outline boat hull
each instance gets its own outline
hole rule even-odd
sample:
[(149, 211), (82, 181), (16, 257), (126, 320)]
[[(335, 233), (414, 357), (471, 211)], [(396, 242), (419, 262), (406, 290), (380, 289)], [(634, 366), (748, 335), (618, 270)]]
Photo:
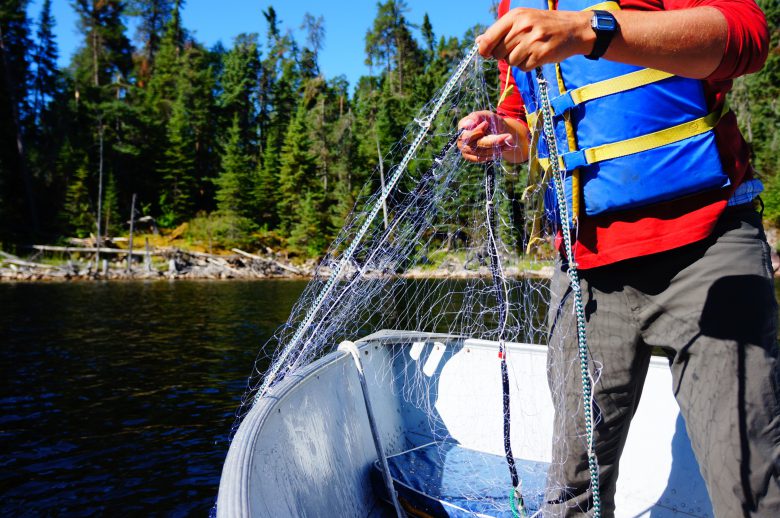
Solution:
[[(224, 464), (217, 505), (217, 516), (265, 517), (380, 516), (388, 512), (379, 492), (373, 489), (371, 472), (378, 457), (353, 356), (337, 350), (278, 383), (254, 405), (240, 426)], [(387, 457), (432, 443), (447, 443), (487, 454), (503, 455), (503, 441), (500, 366), (497, 343), (452, 336), (390, 331), (379, 332), (357, 342), (372, 409)], [(642, 399), (632, 425), (621, 462), (616, 502), (618, 517), (712, 516), (711, 506), (675, 400), (667, 361), (663, 358), (652, 359)], [(531, 463), (550, 462), (553, 412), (547, 380), (546, 347), (513, 343), (507, 345), (511, 392), (512, 444), (515, 457)]]

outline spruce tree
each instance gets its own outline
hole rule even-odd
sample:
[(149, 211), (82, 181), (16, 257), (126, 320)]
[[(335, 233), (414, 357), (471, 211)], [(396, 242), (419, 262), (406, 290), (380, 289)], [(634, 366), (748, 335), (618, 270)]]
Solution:
[(164, 152), (163, 164), (159, 171), (162, 175), (160, 205), (162, 213), (161, 224), (166, 226), (180, 223), (194, 214), (193, 207), (194, 181), (193, 177), (194, 159), (194, 140), (191, 129), (186, 101), (185, 93), (182, 89), (172, 107), (172, 111), (167, 130), (167, 146)]
[(18, 234), (38, 230), (38, 213), (35, 201), (33, 180), (28, 161), (28, 152), (26, 148), (26, 137), (31, 118), (28, 97), (30, 78), (28, 50), (32, 47), (29, 36), (29, 24), (26, 14), (27, 0), (4, 0), (0, 6), (0, 238)]
[(285, 138), (280, 157), (281, 165), (279, 177), (279, 199), (278, 206), (280, 222), (280, 230), (284, 236), (289, 236), (296, 223), (300, 220), (299, 206), (301, 197), (308, 192), (313, 192), (316, 188), (316, 163), (311, 151), (311, 142), (307, 133), (308, 117), (308, 110), (305, 103), (301, 102), (289, 127)]
[(217, 186), (216, 198), (218, 210), (223, 213), (249, 218), (252, 214), (252, 179), (254, 171), (243, 141), (239, 114), (234, 114), (233, 122), (228, 133), (222, 158), (222, 170), (215, 182)]
[(257, 108), (258, 82), (260, 67), (259, 51), (256, 34), (241, 34), (234, 40), (234, 47), (225, 54), (221, 79), (221, 91), (218, 102), (223, 112), (224, 120), (229, 124), (238, 120), (241, 133), (242, 144), (251, 155), (256, 158), (257, 140)]
[(166, 29), (174, 11), (178, 14), (182, 4), (181, 0), (129, 0), (129, 14), (139, 17), (136, 36), (141, 45), (138, 73), (138, 78), (142, 83), (146, 82), (152, 73), (156, 55), (161, 43), (161, 37), (166, 33)]
[(323, 253), (327, 244), (326, 238), (323, 232), (322, 201), (321, 194), (310, 191), (304, 194), (298, 203), (297, 217), (292, 226), (288, 242), (288, 248), (293, 252), (306, 257), (317, 257)]
[(33, 119), (38, 129), (42, 129), (47, 123), (44, 116), (47, 104), (53, 100), (56, 95), (58, 87), (59, 70), (57, 66), (58, 52), (57, 44), (53, 33), (55, 21), (51, 13), (51, 0), (44, 0), (38, 21), (36, 33), (36, 40), (33, 53), (34, 74), (33, 87)]
[(96, 223), (92, 212), (89, 194), (90, 172), (85, 160), (76, 170), (67, 187), (64, 209), (62, 214), (65, 227), (70, 234), (79, 237), (87, 237), (94, 229)]

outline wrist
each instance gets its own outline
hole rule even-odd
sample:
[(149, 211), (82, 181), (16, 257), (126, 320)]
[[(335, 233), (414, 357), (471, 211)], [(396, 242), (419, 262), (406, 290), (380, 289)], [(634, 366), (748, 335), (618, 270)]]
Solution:
[(589, 10), (587, 11), (581, 11), (577, 12), (576, 25), (576, 30), (573, 32), (576, 34), (578, 41), (577, 54), (587, 55), (591, 53), (596, 42), (597, 37), (592, 27), (591, 22), (593, 16), (593, 12)]

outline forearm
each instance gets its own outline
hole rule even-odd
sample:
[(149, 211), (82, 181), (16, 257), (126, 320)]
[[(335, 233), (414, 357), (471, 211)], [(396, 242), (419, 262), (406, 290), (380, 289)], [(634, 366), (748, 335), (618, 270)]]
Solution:
[(504, 121), (510, 134), (512, 135), (515, 145), (504, 151), (502, 155), (505, 161), (516, 164), (522, 163), (528, 160), (529, 140), (529, 130), (527, 125), (523, 122), (510, 117), (504, 117)]
[[(728, 24), (722, 13), (713, 7), (702, 6), (689, 9), (664, 11), (643, 12), (639, 11), (621, 11), (613, 13), (620, 26), (620, 30), (611, 43), (604, 57), (610, 60), (666, 71), (680, 76), (698, 79), (706, 78), (715, 71), (723, 58), (728, 34)], [(587, 37), (591, 42), (595, 41), (595, 33), (591, 30)]]
[[(661, 11), (621, 11), (613, 13), (621, 27), (607, 51), (605, 59), (658, 69), (691, 78), (705, 78), (717, 68), (723, 58), (728, 36), (728, 23), (720, 11), (711, 7), (702, 6), (688, 9)], [(592, 51), (596, 36), (590, 25), (592, 13), (587, 11), (551, 11), (517, 8), (501, 18), (482, 35), (477, 40), (482, 55), (506, 60), (509, 64), (527, 71), (546, 63), (559, 62), (575, 54), (587, 55)]]

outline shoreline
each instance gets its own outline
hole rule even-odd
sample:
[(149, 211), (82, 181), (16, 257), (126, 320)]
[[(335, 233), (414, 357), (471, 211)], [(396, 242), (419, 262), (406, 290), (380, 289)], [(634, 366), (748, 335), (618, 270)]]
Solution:
[[(223, 274), (215, 275), (193, 272), (182, 272), (170, 273), (166, 271), (147, 271), (135, 270), (128, 272), (109, 271), (105, 274), (99, 271), (73, 272), (46, 272), (1, 268), (0, 273), (0, 283), (51, 283), (84, 282), (125, 282), (148, 281), (218, 281), (222, 282), (239, 281), (309, 281), (316, 277), (311, 273), (296, 275), (291, 274), (261, 275), (236, 270), (237, 274)], [(402, 274), (391, 276), (397, 278), (413, 280), (460, 280), (492, 277), (490, 271), (485, 268), (478, 271), (415, 270)], [(525, 270), (509, 269), (505, 272), (507, 278), (520, 279), (548, 279), (552, 277), (552, 267), (544, 267), (538, 270)], [(383, 276), (368, 274), (365, 279), (379, 278)]]

